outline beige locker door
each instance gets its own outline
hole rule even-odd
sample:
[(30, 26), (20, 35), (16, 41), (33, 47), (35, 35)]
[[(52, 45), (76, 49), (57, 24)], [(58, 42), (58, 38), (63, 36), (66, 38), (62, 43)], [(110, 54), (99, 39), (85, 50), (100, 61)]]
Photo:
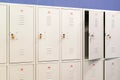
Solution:
[(65, 63), (61, 63), (61, 80), (82, 80), (82, 79), (81, 76), (82, 78), (81, 71), (81, 67), (80, 62), (63, 62)]
[(6, 14), (7, 9), (6, 11), (7, 6), (3, 5), (0, 5), (0, 63), (6, 63), (6, 26), (7, 22), (6, 17), (7, 19)]
[(119, 52), (120, 48), (120, 43), (119, 45), (120, 38), (119, 34), (120, 26), (119, 28), (120, 21), (119, 23), (120, 19), (120, 14), (119, 16), (120, 13), (119, 12), (109, 11), (107, 12), (106, 13), (106, 18), (105, 22), (106, 20), (105, 31), (105, 58), (110, 58), (119, 57), (120, 56)]
[(116, 72), (119, 71), (118, 68), (119, 64), (118, 66), (118, 59), (112, 59), (110, 60), (106, 60), (105, 63), (105, 80), (119, 80), (118, 76), (120, 76), (119, 73), (120, 75), (120, 73)]
[(39, 61), (44, 61), (55, 60), (59, 60), (59, 42), (60, 44), (59, 40), (60, 36), (59, 31), (59, 23), (60, 25), (59, 21), (60, 17), (59, 19), (59, 9), (55, 8), (38, 8), (38, 22), (39, 32), (37, 34), (39, 42)]
[(60, 80), (59, 77), (59, 63), (53, 63), (49, 62), (51, 63), (42, 63), (38, 65), (37, 70), (37, 80)]
[(103, 29), (103, 12), (101, 11), (89, 11), (89, 60), (97, 59), (102, 58), (103, 54), (103, 32), (104, 34)]
[(0, 65), (0, 80), (6, 80), (6, 76), (7, 78), (6, 73), (7, 75), (6, 70), (6, 66), (4, 65)]
[(15, 5), (11, 5), (10, 8), (10, 62), (28, 62), (33, 61), (33, 52), (34, 54), (33, 49), (34, 45), (33, 44), (33, 36), (34, 28), (33, 30), (34, 25), (33, 22), (34, 18), (33, 14), (34, 16), (33, 7), (31, 6)]
[(103, 61), (99, 60), (101, 61), (87, 61), (83, 62), (83, 80), (103, 80)]
[(72, 9), (62, 9), (61, 14), (61, 22), (62, 30), (61, 34), (62, 38), (62, 60), (77, 59), (81, 59), (82, 55), (82, 10)]
[(10, 73), (9, 71), (10, 75), (9, 73), (10, 77), (9, 75), (9, 80), (34, 80), (33, 73), (33, 65), (21, 65), (17, 64), (19, 65), (10, 65), (10, 69), (9, 67), (10, 71), (9, 69)]

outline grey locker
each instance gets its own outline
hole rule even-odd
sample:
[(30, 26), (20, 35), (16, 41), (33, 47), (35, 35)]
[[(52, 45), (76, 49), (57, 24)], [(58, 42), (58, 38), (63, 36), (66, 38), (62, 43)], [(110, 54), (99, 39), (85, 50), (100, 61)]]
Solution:
[(119, 80), (119, 73), (120, 75), (119, 70), (119, 64), (118, 59), (109, 59), (111, 60), (106, 60), (105, 63), (105, 80)]
[(6, 80), (7, 78), (6, 74), (7, 74), (6, 66), (4, 65), (0, 65), (0, 80)]
[(62, 60), (71, 60), (75, 59), (73, 60), (81, 59), (82, 57), (82, 28), (83, 30), (82, 25), (82, 10), (74, 9), (62, 9), (61, 12), (61, 33), (62, 49)]
[(37, 65), (37, 80), (60, 80), (59, 77), (59, 63), (54, 62), (51, 62), (47, 63), (41, 63)]
[(38, 22), (37, 20), (38, 24), (38, 29), (39, 31), (37, 33), (37, 39), (39, 43), (39, 61), (48, 61), (55, 60), (59, 60), (59, 52), (60, 44), (59, 46), (60, 40), (59, 41), (60, 37), (60, 32), (59, 34), (60, 30), (60, 13), (59, 8), (46, 8), (38, 7), (38, 17), (37, 15), (38, 19), (37, 18)]
[(103, 22), (103, 16), (104, 18), (103, 13), (103, 11), (95, 10), (85, 10), (84, 15), (84, 19), (85, 23), (84, 21), (85, 29), (85, 59), (93, 60), (95, 59), (99, 59), (103, 57), (103, 32), (104, 34), (103, 27), (104, 23)]
[(32, 6), (18, 5), (10, 5), (10, 62), (31, 62), (33, 61), (34, 51), (33, 53), (34, 45), (34, 38), (33, 40), (34, 32), (34, 10)]
[(60, 70), (61, 74), (61, 80), (82, 80), (82, 76), (81, 71), (82, 73), (81, 66), (81, 62), (62, 62), (61, 65), (61, 72)]
[(6, 14), (7, 16), (6, 10), (7, 12), (7, 6), (5, 5), (0, 5), (0, 63), (6, 63), (6, 47), (7, 49), (6, 44), (6, 40), (7, 42), (6, 37), (6, 29), (7, 25), (5, 24), (7, 24), (7, 20), (5, 19), (7, 19)]
[(119, 24), (120, 17), (120, 13), (116, 11), (106, 11), (105, 16), (106, 16), (105, 19), (106, 19), (105, 22), (106, 26), (105, 24), (105, 58), (109, 58), (120, 57), (119, 51), (120, 49), (120, 44), (119, 43), (120, 39), (119, 32), (120, 26), (119, 28), (120, 22)]
[(9, 76), (9, 80), (34, 80), (34, 72), (33, 65), (27, 64), (29, 65), (25, 64), (23, 65), (17, 64), (13, 65), (10, 65), (9, 68), (9, 74), (10, 72)]
[(83, 80), (103, 80), (103, 61), (101, 60), (97, 60), (99, 61), (84, 61), (83, 64)]

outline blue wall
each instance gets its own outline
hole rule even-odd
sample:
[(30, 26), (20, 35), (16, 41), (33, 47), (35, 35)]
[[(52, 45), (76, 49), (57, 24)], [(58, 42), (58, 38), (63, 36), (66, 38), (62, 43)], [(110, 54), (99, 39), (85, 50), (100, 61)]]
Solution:
[(0, 0), (0, 2), (16, 3), (29, 4), (45, 5), (52, 6), (56, 6), (69, 7), (84, 8), (98, 9), (113, 10), (119, 10), (120, 12), (120, 0)]

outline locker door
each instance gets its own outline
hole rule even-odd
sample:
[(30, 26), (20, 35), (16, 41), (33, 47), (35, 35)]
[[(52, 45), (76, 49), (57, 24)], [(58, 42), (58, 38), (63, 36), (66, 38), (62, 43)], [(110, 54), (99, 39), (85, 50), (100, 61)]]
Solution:
[(0, 65), (0, 79), (2, 80), (6, 80), (6, 76), (7, 78), (6, 73), (6, 66)]
[(72, 9), (74, 10), (70, 9), (72, 10), (68, 9), (62, 9), (61, 16), (62, 14), (61, 18), (62, 16), (61, 20), (62, 18), (61, 22), (62, 28), (62, 33), (61, 31), (62, 37), (62, 60), (77, 59), (81, 59), (82, 55), (82, 10), (78, 10), (74, 9), (76, 10)]
[(34, 32), (33, 34), (34, 31), (33, 26), (34, 28), (33, 19), (34, 19), (33, 16), (34, 15), (33, 12), (33, 7), (31, 6), (14, 5), (11, 5), (10, 8), (10, 62), (28, 62), (33, 61), (33, 46), (34, 48), (33, 41), (33, 36)]
[(37, 72), (38, 70), (37, 76), (38, 80), (59, 80), (59, 64), (57, 63), (42, 63), (38, 65)]
[(6, 8), (8, 8), (4, 5), (0, 5), (0, 63), (5, 63), (6, 61)]
[(34, 79), (33, 74), (33, 65), (10, 65), (10, 79), (8, 80), (34, 80), (33, 77)]
[(106, 18), (105, 22), (106, 20), (105, 31), (105, 58), (109, 58), (118, 57), (120, 56), (119, 54), (120, 46), (119, 42), (120, 40), (119, 32), (120, 28), (119, 25), (120, 17), (119, 13), (120, 14), (119, 12), (106, 12)]
[(118, 76), (120, 76), (119, 73), (120, 75), (120, 73), (116, 72), (120, 70), (117, 69), (120, 69), (116, 67), (118, 67), (118, 63), (117, 59), (111, 59), (113, 60), (109, 60), (105, 61), (105, 80), (119, 80)]
[(37, 34), (39, 42), (39, 61), (44, 61), (55, 60), (59, 60), (59, 37), (60, 39), (59, 32), (59, 9), (55, 8), (38, 8), (38, 22), (39, 32)]
[(89, 11), (89, 60), (97, 59), (102, 58), (103, 54), (103, 12), (101, 11)]
[(61, 63), (61, 80), (82, 80), (82, 79), (81, 76), (82, 78), (81, 73), (81, 67), (80, 62), (64, 62), (66, 63)]
[(86, 61), (84, 62), (83, 63), (83, 80), (103, 80), (103, 61)]

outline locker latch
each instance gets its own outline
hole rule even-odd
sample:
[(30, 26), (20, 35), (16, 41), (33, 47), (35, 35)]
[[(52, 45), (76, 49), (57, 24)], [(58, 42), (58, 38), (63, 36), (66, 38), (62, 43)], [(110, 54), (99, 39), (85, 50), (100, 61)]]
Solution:
[(110, 39), (112, 38), (110, 34), (105, 35)]
[(39, 34), (39, 38), (42, 39), (42, 34)]
[(64, 34), (62, 34), (62, 39), (64, 39), (66, 35)]
[(15, 37), (13, 33), (11, 33), (11, 39), (15, 39)]

